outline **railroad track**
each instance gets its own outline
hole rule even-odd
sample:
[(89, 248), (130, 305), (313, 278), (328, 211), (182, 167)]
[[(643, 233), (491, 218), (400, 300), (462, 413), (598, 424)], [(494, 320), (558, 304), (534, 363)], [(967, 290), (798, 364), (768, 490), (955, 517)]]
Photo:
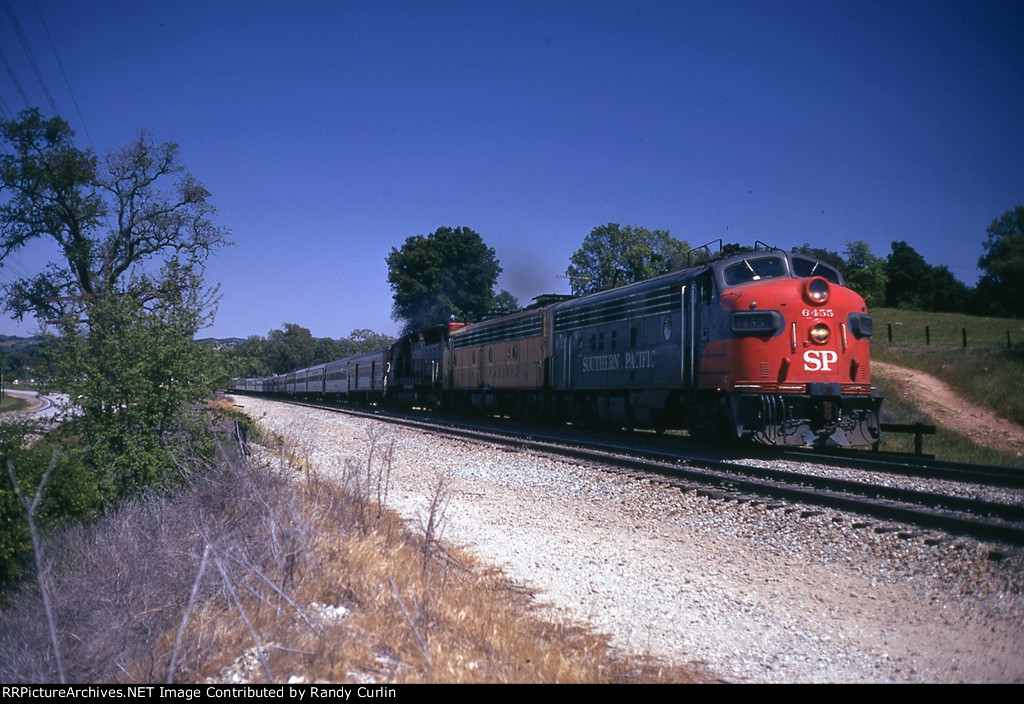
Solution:
[[(1024, 545), (1024, 495), (1020, 470), (927, 462), (919, 458), (851, 458), (815, 455), (773, 452), (726, 450), (693, 443), (674, 442), (648, 434), (616, 434), (599, 438), (570, 429), (541, 428), (476, 419), (448, 420), (444, 417), (361, 409), (291, 400), (300, 405), (362, 415), (430, 433), (513, 449), (563, 457), (688, 490), (695, 490), (717, 498), (768, 502), (787, 502), (851, 512), (882, 521), (890, 521), (1019, 547)], [(894, 485), (891, 478), (948, 482), (967, 487), (961, 494)], [(797, 471), (791, 467), (765, 466), (776, 464), (842, 465), (842, 478), (826, 472)], [(1005, 490), (1006, 500), (971, 496), (974, 485)], [(875, 481), (869, 475), (882, 472), (890, 477), (888, 484)], [(855, 480), (849, 473), (862, 472)]]
[(858, 450), (847, 451), (833, 450), (786, 449), (777, 454), (782, 457), (828, 464), (839, 462), (848, 467), (898, 475), (984, 485), (1005, 488), (1024, 488), (1024, 469), (997, 465), (976, 465), (905, 454), (880, 453)]

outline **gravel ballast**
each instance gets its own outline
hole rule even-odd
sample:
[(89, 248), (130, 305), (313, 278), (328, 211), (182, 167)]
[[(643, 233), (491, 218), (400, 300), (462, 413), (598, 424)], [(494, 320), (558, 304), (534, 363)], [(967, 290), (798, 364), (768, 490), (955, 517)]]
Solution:
[(736, 682), (1023, 682), (1024, 674), (1024, 557), (1016, 550), (930, 532), (885, 525), (837, 511), (714, 499), (554, 458), (447, 439), (349, 415), (245, 397), (237, 401), (253, 419), (289, 440), (296, 453), (324, 472), (340, 472), (347, 461), (365, 461), (373, 438), (378, 448), (394, 447), (388, 504), (417, 527), (424, 524), (439, 479), (443, 478), (449, 500), (442, 538), (464, 546), (530, 588), (559, 612), (612, 635), (614, 644), (626, 652), (649, 654), (676, 663), (699, 662), (722, 680)]

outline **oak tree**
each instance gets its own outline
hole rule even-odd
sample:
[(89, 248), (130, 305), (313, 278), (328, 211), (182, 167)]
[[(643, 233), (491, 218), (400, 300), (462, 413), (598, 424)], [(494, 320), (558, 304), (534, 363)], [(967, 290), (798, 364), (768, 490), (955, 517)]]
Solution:
[(1019, 205), (993, 220), (987, 231), (987, 238), (984, 244), (985, 254), (979, 259), (978, 267), (984, 272), (978, 284), (978, 299), (984, 309), (994, 314), (1020, 318), (1024, 315), (1024, 307), (1021, 302), (1024, 298), (1024, 206)]
[(573, 283), (573, 293), (583, 295), (639, 281), (683, 267), (686, 262), (686, 254), (690, 248), (686, 242), (674, 238), (665, 230), (650, 230), (629, 225), (622, 227), (614, 222), (595, 228), (585, 238), (580, 248), (572, 256), (566, 273)]
[(441, 227), (431, 234), (408, 237), (400, 249), (393, 247), (387, 258), (388, 276), (394, 299), (393, 319), (404, 322), (403, 333), (444, 322), (453, 317), (462, 320), (478, 320), (488, 313), (495, 301), (495, 287), (498, 276), (502, 271), (493, 248), (487, 246), (479, 234), (466, 227), (451, 228)]
[(91, 466), (108, 473), (106, 490), (123, 495), (174, 465), (168, 448), (181, 423), (182, 406), (207, 394), (211, 382), (203, 352), (193, 344), (193, 335), (211, 320), (217, 292), (205, 286), (201, 273), (211, 252), (226, 243), (226, 230), (213, 222), (214, 209), (205, 188), (180, 164), (177, 144), (158, 142), (144, 130), (129, 145), (112, 151), (103, 159), (75, 146), (73, 130), (59, 117), (46, 119), (34, 108), (0, 124), (0, 265), (18, 250), (49, 239), (59, 255), (40, 272), (5, 285), (3, 307), (20, 320), (28, 314), (59, 332), (53, 345), (54, 381), (81, 410), (80, 431)]
[[(179, 164), (177, 144), (157, 142), (143, 130), (130, 145), (113, 151), (101, 162), (89, 151), (74, 147), (72, 130), (60, 117), (45, 120), (36, 109), (23, 112), (17, 120), (0, 122), (0, 135), (9, 150), (0, 155), (0, 191), (6, 199), (0, 209), (0, 261), (37, 239), (51, 239), (58, 247), (63, 261), (53, 262), (42, 272), (5, 286), (7, 310), (20, 318), (31, 313), (42, 321), (83, 315), (94, 301), (118, 293), (152, 300), (159, 285), (152, 267), (174, 258), (182, 266), (198, 272), (211, 252), (226, 243), (226, 231), (212, 222), (214, 211), (205, 188)], [(167, 180), (175, 180), (165, 191), (159, 189)]]
[(846, 249), (845, 267), (842, 269), (847, 286), (857, 291), (870, 305), (879, 305), (884, 304), (888, 278), (885, 267), (886, 263), (884, 259), (871, 253), (868, 243), (861, 241), (848, 241)]

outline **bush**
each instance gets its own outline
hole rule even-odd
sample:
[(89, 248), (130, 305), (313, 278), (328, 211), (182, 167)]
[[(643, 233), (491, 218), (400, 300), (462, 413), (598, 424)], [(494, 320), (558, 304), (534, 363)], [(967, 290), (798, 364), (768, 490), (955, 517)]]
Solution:
[(0, 461), (2, 465), (2, 477), (0, 481), (0, 587), (19, 576), (32, 547), (24, 508), (16, 496), (8, 471), (14, 472), (22, 491), (34, 494), (50, 462), (54, 462), (54, 468), (36, 515), (37, 524), (43, 531), (71, 518), (82, 518), (96, 515), (102, 507), (101, 493), (97, 479), (84, 465), (78, 451), (60, 452), (48, 441), (40, 441), (30, 448), (26, 446), (26, 428), (12, 424), (0, 425)]

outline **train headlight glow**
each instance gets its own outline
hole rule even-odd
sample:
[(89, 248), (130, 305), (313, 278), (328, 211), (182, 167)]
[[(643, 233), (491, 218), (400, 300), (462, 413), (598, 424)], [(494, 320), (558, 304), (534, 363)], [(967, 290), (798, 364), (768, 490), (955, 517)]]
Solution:
[(823, 304), (828, 300), (830, 291), (828, 282), (824, 279), (816, 276), (808, 281), (805, 291), (807, 299), (813, 304)]
[(828, 341), (830, 334), (830, 329), (823, 323), (818, 323), (810, 329), (810, 336), (813, 341), (818, 344), (823, 344)]

